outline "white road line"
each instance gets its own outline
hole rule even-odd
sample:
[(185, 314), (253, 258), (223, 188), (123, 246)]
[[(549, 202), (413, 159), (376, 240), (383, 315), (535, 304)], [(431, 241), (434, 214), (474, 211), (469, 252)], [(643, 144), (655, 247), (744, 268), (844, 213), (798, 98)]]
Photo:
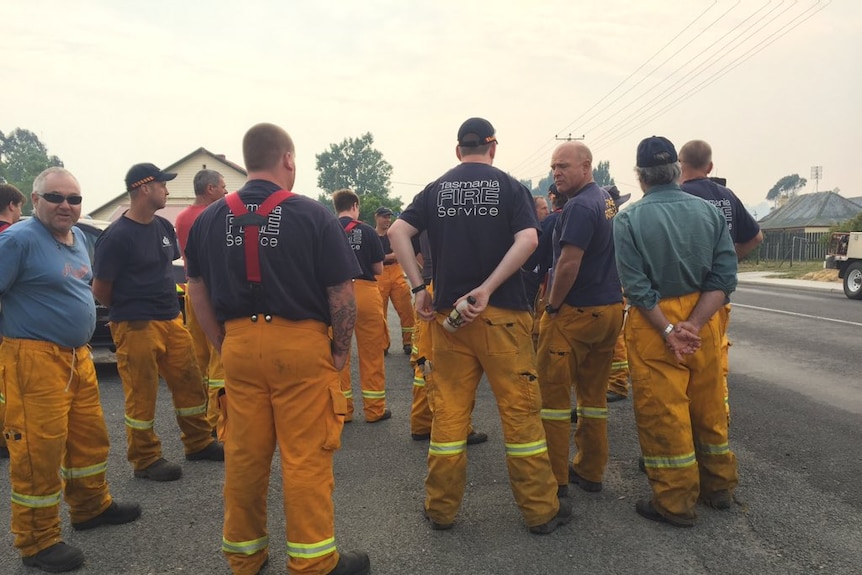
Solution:
[(744, 308), (787, 315), (804, 318), (820, 320), (854, 326), (862, 327), (862, 323), (812, 315), (800, 313), (748, 305), (735, 303), (731, 303), (733, 308)]

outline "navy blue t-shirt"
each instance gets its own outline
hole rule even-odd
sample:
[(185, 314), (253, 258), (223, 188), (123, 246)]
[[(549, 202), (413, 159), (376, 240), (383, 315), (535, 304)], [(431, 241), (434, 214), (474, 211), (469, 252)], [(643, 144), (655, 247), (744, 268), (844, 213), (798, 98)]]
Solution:
[[(421, 232), (427, 229), (433, 260), (434, 305), (437, 309), (452, 307), (455, 301), (480, 285), (493, 271), (513, 244), (515, 234), (525, 229), (538, 228), (533, 200), (529, 191), (515, 179), (498, 169), (486, 164), (467, 162), (453, 168), (418, 194), (400, 217)], [(521, 276), (515, 272), (490, 297), (489, 305), (506, 309), (529, 310), (529, 304)]]
[(149, 224), (142, 224), (130, 219), (124, 215), (110, 225), (96, 240), (94, 252), (94, 278), (113, 283), (109, 315), (110, 321), (166, 320), (176, 318), (180, 312), (172, 266), (172, 262), (181, 256), (175, 231), (172, 224), (165, 218), (156, 215)]
[[(354, 220), (350, 217), (346, 216), (338, 218), (345, 231), (350, 245), (362, 270), (362, 275), (356, 278), (371, 281), (377, 281), (372, 268), (373, 264), (383, 261), (384, 257), (383, 247), (375, 229), (365, 223)], [(356, 225), (351, 230), (347, 231), (349, 224), (355, 221)]]
[[(202, 278), (207, 288), (217, 319), (221, 322), (258, 313), (267, 313), (294, 321), (311, 319), (331, 324), (326, 288), (337, 285), (361, 275), (361, 269), (339, 220), (320, 203), (301, 195), (294, 195), (277, 206), (270, 214), (259, 235), (259, 257), (262, 280), (259, 288), (250, 286), (247, 277), (243, 228), (233, 225), (233, 216), (224, 199), (217, 200), (197, 218), (191, 229), (185, 254), (189, 278)], [(263, 180), (250, 180), (238, 192), (248, 211), (254, 211), (270, 195), (279, 189), (279, 185)]]
[(698, 178), (684, 182), (680, 186), (683, 191), (705, 200), (717, 207), (724, 216), (728, 226), (731, 238), (734, 244), (746, 243), (755, 237), (760, 231), (759, 225), (751, 214), (747, 211), (742, 203), (731, 190), (707, 178)]
[(612, 220), (617, 211), (614, 200), (593, 181), (567, 202), (555, 226), (554, 259), (555, 268), (563, 245), (568, 243), (585, 251), (583, 256), (576, 280), (564, 300), (569, 306), (580, 307), (604, 305), (622, 302), (621, 284), (616, 270)]

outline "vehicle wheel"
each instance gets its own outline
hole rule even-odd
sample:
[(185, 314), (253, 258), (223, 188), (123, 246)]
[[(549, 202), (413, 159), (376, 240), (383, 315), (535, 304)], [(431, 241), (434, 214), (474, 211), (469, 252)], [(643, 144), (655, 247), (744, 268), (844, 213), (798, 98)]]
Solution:
[(862, 262), (853, 262), (847, 269), (844, 275), (844, 280), (843, 287), (846, 296), (851, 299), (862, 299)]

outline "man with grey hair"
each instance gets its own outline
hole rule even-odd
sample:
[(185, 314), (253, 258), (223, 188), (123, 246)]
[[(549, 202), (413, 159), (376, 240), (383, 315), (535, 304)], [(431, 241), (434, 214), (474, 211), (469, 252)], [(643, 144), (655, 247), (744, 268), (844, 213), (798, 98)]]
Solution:
[[(197, 320), (188, 292), (187, 290), (184, 297), (186, 326), (191, 333), (197, 362), (208, 397), (207, 412), (207, 420), (214, 432), (219, 428), (219, 421), (223, 419), (218, 401), (224, 390), (224, 373), (220, 355), (213, 345), (206, 337)], [(228, 191), (223, 175), (213, 169), (202, 169), (195, 174), (193, 181), (195, 199), (194, 203), (183, 210), (176, 217), (175, 224), (180, 250), (184, 255), (190, 230), (195, 220), (209, 205), (225, 196)]]
[(95, 328), (95, 305), (89, 282), (93, 275), (84, 234), (74, 226), (80, 217), (82, 197), (78, 180), (64, 168), (51, 167), (37, 176), (32, 187), (33, 217), (0, 234), (0, 295), (2, 299), (0, 361), (6, 373), (0, 381), (8, 405), (5, 429), (10, 455), (12, 533), (25, 565), (51, 572), (75, 570), (85, 561), (82, 551), (61, 541), (59, 506), (62, 492), (68, 502), (73, 530), (132, 522), (142, 513), (139, 505), (114, 502), (106, 480), (109, 440), (100, 401), (95, 369), (88, 343)]
[(669, 140), (656, 136), (643, 140), (638, 147), (636, 172), (645, 197), (614, 218), (614, 233), (618, 271), (630, 308), (625, 328), (631, 372), (635, 414), (645, 466), (653, 492), (652, 500), (638, 500), (636, 510), (642, 517), (680, 527), (695, 525), (697, 500), (717, 509), (729, 509), (738, 480), (736, 458), (729, 448), (720, 359), (720, 331), (718, 311), (736, 285), (737, 259), (724, 218), (713, 206), (679, 189), (680, 167), (675, 149)]

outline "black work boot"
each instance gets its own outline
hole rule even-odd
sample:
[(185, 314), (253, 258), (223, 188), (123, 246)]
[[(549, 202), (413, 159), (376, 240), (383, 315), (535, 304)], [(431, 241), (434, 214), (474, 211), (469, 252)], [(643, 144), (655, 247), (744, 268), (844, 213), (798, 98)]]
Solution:
[(348, 552), (340, 554), (339, 560), (334, 569), (328, 575), (369, 575), (370, 571), (370, 559), (366, 553), (357, 551)]
[(133, 521), (140, 517), (141, 513), (141, 507), (136, 503), (120, 503), (113, 501), (109, 507), (100, 514), (88, 520), (76, 523), (72, 522), (72, 528), (79, 531), (91, 529), (103, 525), (118, 525), (128, 523)]
[(535, 526), (529, 528), (530, 533), (542, 535), (549, 534), (556, 530), (560, 526), (567, 524), (572, 520), (572, 505), (570, 501), (566, 499), (559, 499), (559, 509), (557, 514), (548, 522)]
[(199, 461), (203, 460), (216, 461), (224, 461), (224, 451), (223, 444), (217, 441), (213, 441), (205, 447), (197, 452), (186, 454), (186, 460), (191, 461)]
[(84, 562), (84, 554), (77, 548), (69, 545), (63, 542), (59, 542), (31, 556), (22, 557), (22, 561), (25, 566), (38, 568), (46, 572), (53, 573), (57, 573), (75, 570), (81, 566)]

